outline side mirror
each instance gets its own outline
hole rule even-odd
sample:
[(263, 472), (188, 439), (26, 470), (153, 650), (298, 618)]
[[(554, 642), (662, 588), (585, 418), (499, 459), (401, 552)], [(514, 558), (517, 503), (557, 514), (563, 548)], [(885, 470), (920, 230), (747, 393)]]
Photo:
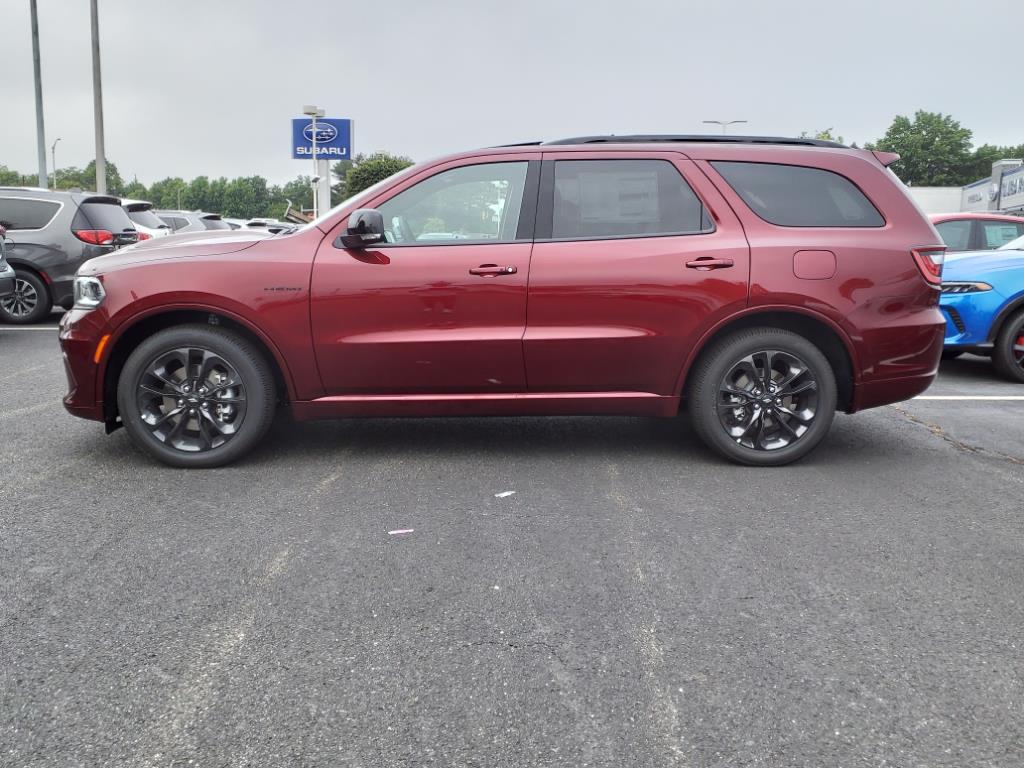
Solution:
[(349, 216), (346, 234), (342, 234), (339, 238), (343, 247), (351, 249), (361, 249), (374, 244), (385, 242), (383, 215), (377, 209), (358, 209)]

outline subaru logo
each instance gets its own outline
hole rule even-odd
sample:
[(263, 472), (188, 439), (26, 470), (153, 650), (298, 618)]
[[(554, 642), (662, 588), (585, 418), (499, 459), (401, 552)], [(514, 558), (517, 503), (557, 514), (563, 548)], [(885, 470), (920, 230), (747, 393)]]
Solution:
[[(315, 140), (317, 144), (323, 144), (331, 142), (337, 137), (338, 133), (337, 129), (331, 123), (316, 123), (316, 136)], [(314, 124), (311, 122), (303, 128), (303, 135), (308, 141), (313, 142)]]

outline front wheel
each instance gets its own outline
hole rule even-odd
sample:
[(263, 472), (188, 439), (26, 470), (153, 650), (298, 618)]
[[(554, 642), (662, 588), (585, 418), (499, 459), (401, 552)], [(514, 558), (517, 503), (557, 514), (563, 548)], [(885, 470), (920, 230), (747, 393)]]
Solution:
[(1017, 382), (1024, 383), (1024, 310), (1020, 310), (1010, 317), (1004, 322), (996, 338), (992, 353), (993, 364), (997, 371), (1007, 378)]
[(704, 353), (691, 374), (688, 405), (695, 430), (707, 445), (734, 462), (757, 466), (778, 466), (798, 460), (812, 450), (827, 434), (835, 414), (837, 389), (833, 370), (820, 350), (804, 337), (786, 330), (769, 328), (739, 331), (720, 340)]
[(173, 466), (197, 468), (216, 467), (232, 462), (247, 452), (263, 437), (273, 419), (276, 396), (272, 371), (260, 351), (244, 338), (230, 331), (198, 325), (185, 325), (161, 331), (140, 344), (127, 359), (118, 383), (118, 406), (121, 419), (134, 442), (158, 460)]

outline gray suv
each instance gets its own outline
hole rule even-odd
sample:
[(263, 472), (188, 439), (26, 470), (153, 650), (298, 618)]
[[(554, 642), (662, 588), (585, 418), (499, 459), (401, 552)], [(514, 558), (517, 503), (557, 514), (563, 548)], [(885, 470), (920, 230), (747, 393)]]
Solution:
[(55, 305), (70, 308), (73, 303), (73, 282), (76, 271), (83, 262), (137, 241), (137, 231), (116, 197), (85, 192), (57, 191), (24, 187), (0, 187), (0, 225), (7, 229), (6, 259), (15, 271), (14, 294), (0, 299), (0, 322), (20, 324), (36, 322), (46, 317)]

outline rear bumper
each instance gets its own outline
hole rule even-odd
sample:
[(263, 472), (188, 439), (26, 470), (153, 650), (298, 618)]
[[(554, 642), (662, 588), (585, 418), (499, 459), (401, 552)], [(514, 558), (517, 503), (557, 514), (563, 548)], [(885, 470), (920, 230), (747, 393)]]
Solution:
[(861, 385), (857, 391), (854, 411), (895, 403), (911, 399), (927, 390), (935, 379), (936, 371), (928, 374), (867, 382)]
[(924, 392), (932, 383), (937, 375), (943, 349), (945, 326), (939, 313), (934, 312), (938, 322), (907, 328), (899, 344), (893, 344), (886, 351), (889, 356), (887, 370), (899, 370), (902, 375), (863, 379), (855, 388), (851, 412), (894, 403), (910, 399)]
[(63, 403), (67, 411), (77, 417), (104, 422), (104, 411), (101, 393), (96, 392), (97, 368), (93, 358), (100, 335), (96, 326), (101, 322), (97, 312), (84, 313), (79, 310), (72, 310), (61, 319), (59, 335), (68, 387)]

